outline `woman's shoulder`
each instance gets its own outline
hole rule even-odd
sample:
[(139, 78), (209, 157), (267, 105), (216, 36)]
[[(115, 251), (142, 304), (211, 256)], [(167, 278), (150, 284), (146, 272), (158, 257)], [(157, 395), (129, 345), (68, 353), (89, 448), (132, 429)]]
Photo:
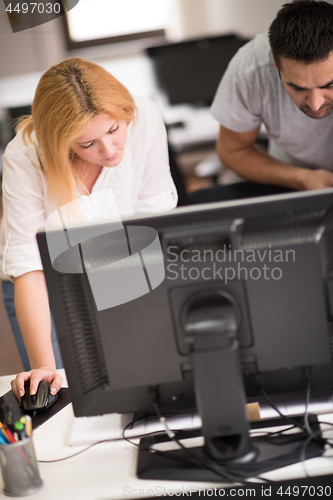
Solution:
[(17, 132), (17, 133), (13, 139), (9, 142), (4, 152), (2, 164), (3, 164), (3, 170), (7, 177), (13, 173), (15, 178), (19, 175), (23, 175), (27, 174), (31, 176), (32, 174), (39, 175), (41, 171), (40, 164), (41, 153), (40, 153), (34, 131), (30, 137), (23, 133), (22, 129)]
[(36, 154), (36, 149), (37, 143), (34, 130), (29, 138), (28, 134), (24, 134), (24, 129), (20, 129), (6, 147), (4, 155), (18, 154), (27, 155)]
[(155, 105), (153, 101), (147, 97), (143, 96), (133, 95), (133, 98), (136, 106), (153, 106)]
[(148, 98), (143, 96), (137, 96), (133, 96), (137, 110), (136, 122), (137, 121), (136, 125), (140, 124), (145, 127), (150, 126), (155, 127), (161, 120), (162, 115), (161, 111), (155, 102)]
[(160, 111), (156, 103), (147, 97), (134, 95), (133, 97), (138, 113), (144, 114), (144, 113), (148, 115), (157, 113), (160, 114)]

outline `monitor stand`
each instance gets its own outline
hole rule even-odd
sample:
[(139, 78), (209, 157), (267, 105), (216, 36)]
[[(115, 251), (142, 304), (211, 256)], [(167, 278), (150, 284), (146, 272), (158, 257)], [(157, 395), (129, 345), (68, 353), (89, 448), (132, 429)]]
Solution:
[[(184, 449), (180, 449), (175, 443), (171, 451), (156, 451), (162, 446), (172, 444), (172, 440), (165, 434), (141, 439), (139, 449), (137, 465), (137, 477), (141, 479), (222, 482), (231, 482), (225, 471), (231, 474), (235, 472), (245, 474), (248, 478), (257, 476), (266, 472), (296, 463), (301, 460), (302, 447), (309, 434), (303, 431), (295, 433), (293, 440), (284, 436), (278, 436), (268, 439), (260, 436), (251, 438), (256, 455), (252, 460), (247, 462), (237, 461), (217, 461), (209, 457), (205, 451), (204, 446), (192, 447), (185, 442), (201, 436), (203, 432), (199, 429), (195, 431), (176, 431), (176, 437), (184, 446), (189, 448), (189, 455)], [(310, 459), (321, 455), (324, 451), (324, 444), (313, 440), (308, 443), (305, 450), (304, 459)], [(279, 418), (258, 422), (264, 432), (263, 426), (276, 427), (284, 425)], [(310, 427), (315, 434), (320, 430), (319, 423), (315, 415), (309, 415)], [(294, 421), (299, 419), (299, 425), (303, 424), (303, 417), (294, 417)]]
[[(253, 476), (300, 461), (304, 444), (309, 435), (306, 431), (295, 432), (292, 437), (278, 435), (273, 438), (250, 437), (250, 426), (246, 410), (246, 400), (238, 342), (238, 317), (237, 304), (234, 298), (224, 291), (215, 289), (194, 294), (184, 306), (182, 316), (185, 339), (188, 345), (192, 368), (197, 408), (202, 420), (201, 433), (204, 439), (204, 445), (192, 448), (190, 452), (177, 446), (175, 450), (162, 453), (156, 450), (156, 446), (171, 440), (167, 435), (158, 436), (142, 439), (140, 444), (137, 471), (138, 478), (153, 479), (200, 480), (204, 481), (226, 480), (225, 471), (238, 471)], [(313, 431), (318, 436), (316, 440), (310, 440), (305, 449), (305, 457), (310, 458), (323, 454), (324, 446), (319, 434), (319, 425), (316, 417), (311, 416), (310, 424)], [(193, 437), (193, 433), (189, 433), (177, 433), (177, 439)], [(280, 418), (268, 422), (272, 425), (286, 425)], [(186, 438), (183, 444), (186, 448)]]

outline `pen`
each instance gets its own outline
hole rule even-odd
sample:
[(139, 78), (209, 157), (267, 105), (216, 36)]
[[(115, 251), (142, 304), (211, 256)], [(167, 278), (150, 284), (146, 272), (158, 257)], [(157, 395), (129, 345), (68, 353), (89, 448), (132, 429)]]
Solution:
[(21, 417), (20, 422), (24, 424), (25, 426), (25, 432), (28, 437), (30, 437), (32, 434), (32, 421), (30, 416), (28, 415), (23, 415), (25, 416)]
[(26, 436), (25, 430), (25, 426), (21, 421), (17, 421), (16, 423), (15, 421), (15, 427), (14, 425), (15, 430), (18, 434), (20, 440), (23, 440)]
[(0, 423), (0, 428), (5, 438), (10, 442), (16, 442), (16, 440), (11, 431), (6, 425), (1, 422)]
[(1, 431), (0, 432), (0, 443), (1, 445), (5, 445), (9, 443), (8, 442), (3, 435)]
[(10, 442), (10, 439), (5, 429), (4, 428), (2, 422), (0, 425), (0, 430), (2, 434), (2, 436), (7, 440), (5, 441)]
[(6, 435), (3, 431), (3, 429), (0, 429), (0, 436), (1, 440), (0, 443), (2, 444), (6, 444), (10, 442), (8, 436), (6, 436)]

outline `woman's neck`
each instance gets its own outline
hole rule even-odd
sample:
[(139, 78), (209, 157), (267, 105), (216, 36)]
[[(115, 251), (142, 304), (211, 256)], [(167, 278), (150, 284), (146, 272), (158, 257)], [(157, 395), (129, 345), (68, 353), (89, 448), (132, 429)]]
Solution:
[(92, 189), (100, 174), (103, 167), (98, 165), (93, 164), (89, 164), (81, 161), (76, 161), (76, 169), (78, 173), (80, 179), (82, 183), (85, 187), (90, 194)]

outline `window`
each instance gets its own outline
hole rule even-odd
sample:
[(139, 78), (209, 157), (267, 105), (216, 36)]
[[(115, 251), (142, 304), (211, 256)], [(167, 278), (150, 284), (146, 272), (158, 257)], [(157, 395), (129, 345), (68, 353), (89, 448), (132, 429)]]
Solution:
[(164, 35), (164, 31), (168, 22), (169, 8), (170, 0), (80, 0), (76, 6), (70, 10), (64, 18), (65, 22), (65, 28), (68, 48), (71, 49), (122, 41), (138, 39)]

